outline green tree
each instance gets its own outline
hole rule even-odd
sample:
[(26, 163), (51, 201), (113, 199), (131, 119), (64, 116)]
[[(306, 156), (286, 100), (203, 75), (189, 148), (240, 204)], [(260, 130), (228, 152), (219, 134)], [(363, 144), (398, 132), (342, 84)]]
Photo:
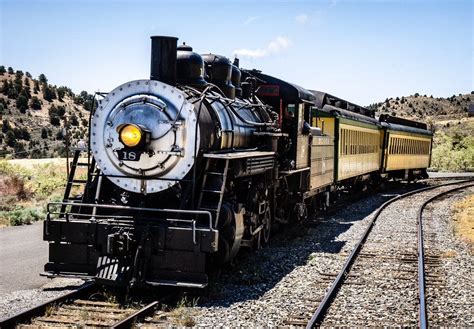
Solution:
[(56, 94), (53, 88), (48, 85), (44, 85), (43, 90), (43, 98), (46, 100), (50, 102), (54, 99), (56, 99)]
[(66, 95), (73, 96), (74, 94), (70, 88), (63, 86), (61, 86), (57, 88), (58, 99), (62, 101), (62, 100)]
[(8, 120), (6, 119), (4, 119), (2, 123), (2, 131), (3, 133), (7, 133), (11, 128), (11, 127)]
[(41, 102), (38, 97), (34, 96), (31, 99), (30, 104), (31, 108), (35, 110), (41, 110), (42, 105)]
[(72, 126), (78, 126), (79, 124), (79, 122), (77, 116), (74, 114), (70, 116), (69, 121)]
[(7, 71), (8, 69), (8, 74), (14, 74), (14, 71), (12, 67), (8, 67)]
[(0, 75), (2, 75), (7, 72), (5, 68), (5, 66), (1, 65), (0, 68)]
[(36, 95), (40, 90), (39, 82), (38, 80), (34, 80), (34, 89), (33, 91)]
[(9, 84), (7, 80), (4, 80), (2, 84), (2, 86), (0, 90), (0, 92), (7, 96), (8, 96), (9, 88)]
[(22, 113), (26, 113), (26, 111), (28, 108), (28, 99), (23, 95), (19, 95), (16, 100), (16, 106), (20, 111)]
[(12, 130), (8, 130), (6, 133), (5, 142), (8, 146), (13, 147), (15, 146), (16, 142), (16, 138), (15, 134)]
[(56, 136), (56, 140), (63, 140), (64, 138), (63, 134), (61, 129), (57, 131)]
[(31, 97), (30, 87), (29, 86), (25, 86), (21, 91), (20, 94), (21, 95), (25, 96), (27, 99), (30, 99)]
[(41, 130), (41, 138), (43, 139), (47, 139), (48, 137), (48, 133), (47, 129), (43, 127)]
[(10, 81), (8, 92), (8, 98), (12, 99), (16, 99), (17, 98), (19, 94), (18, 90), (14, 87), (12, 83)]
[(42, 84), (46, 85), (48, 82), (48, 80), (44, 74), (40, 74), (38, 78), (39, 82)]
[(16, 142), (14, 146), (14, 156), (17, 158), (23, 158), (27, 157), (28, 153), (25, 150), (24, 144), (20, 142)]

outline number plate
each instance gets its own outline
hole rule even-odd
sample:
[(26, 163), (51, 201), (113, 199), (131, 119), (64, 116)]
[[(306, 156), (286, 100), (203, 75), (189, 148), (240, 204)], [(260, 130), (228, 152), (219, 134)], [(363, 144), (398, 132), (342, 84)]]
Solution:
[(136, 151), (122, 150), (117, 151), (117, 152), (119, 160), (126, 161), (139, 161), (140, 159), (141, 152)]

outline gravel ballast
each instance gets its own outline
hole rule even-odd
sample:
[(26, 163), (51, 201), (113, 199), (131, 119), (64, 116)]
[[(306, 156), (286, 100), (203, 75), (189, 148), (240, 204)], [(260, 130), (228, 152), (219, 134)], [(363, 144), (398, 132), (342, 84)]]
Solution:
[(266, 248), (250, 254), (233, 268), (224, 272), (207, 300), (200, 300), (199, 312), (195, 319), (198, 326), (274, 326), (303, 323), (309, 319), (329, 286), (342, 266), (348, 254), (363, 233), (374, 211), (384, 202), (400, 193), (406, 192), (406, 185), (396, 185), (383, 192), (370, 195), (365, 193), (360, 200), (350, 202), (333, 213), (321, 213), (300, 237), (291, 231), (281, 234)]
[[(261, 326), (303, 325), (309, 319), (353, 248), (364, 232), (376, 209), (390, 198), (421, 185), (391, 184), (382, 192), (364, 193), (357, 200), (348, 201), (325, 213), (318, 214), (306, 225), (288, 229), (274, 237), (268, 246), (258, 251), (243, 251), (232, 264), (224, 268), (216, 277), (212, 278), (208, 293), (200, 297), (196, 306), (192, 308), (193, 321), (197, 327), (236, 326), (254, 327)], [(417, 293), (412, 291), (411, 278), (417, 274), (412, 271), (411, 257), (417, 241), (410, 242), (417, 227), (410, 227), (403, 218), (417, 212), (416, 203), (406, 203), (391, 220), (374, 227), (375, 240), (363, 256), (371, 265), (366, 271), (360, 266), (358, 270), (361, 275), (349, 276), (347, 285), (339, 292), (344, 298), (334, 304), (338, 308), (331, 308), (323, 325), (375, 325), (400, 323), (394, 315), (400, 310), (400, 302), (405, 300), (409, 304), (417, 300)], [(433, 254), (427, 252), (436, 277), (427, 283), (428, 305), (433, 307), (433, 313), (429, 310), (430, 326), (474, 326), (470, 309), (473, 305), (472, 288), (472, 271), (473, 257), (467, 244), (462, 242), (453, 235), (450, 205), (461, 196), (456, 195), (436, 202), (426, 209), (427, 223), (425, 229), (428, 235), (433, 238)], [(0, 296), (0, 319), (4, 319), (17, 313), (78, 288), (83, 280), (55, 279), (40, 289), (22, 290)], [(382, 252), (381, 246), (385, 247), (388, 255), (407, 257), (407, 261), (397, 265), (405, 272), (401, 276), (402, 287), (406, 292), (397, 304), (390, 296), (390, 287), (383, 283), (383, 271), (390, 271), (395, 262), (389, 257), (381, 261), (373, 262), (373, 255)], [(417, 318), (417, 309), (406, 308), (407, 318)], [(379, 272), (378, 281), (367, 279), (372, 272)], [(359, 322), (358, 313), (366, 315), (365, 322)], [(400, 251), (400, 241), (405, 241), (404, 252)], [(418, 325), (411, 320), (403, 323), (407, 325)], [(445, 256), (441, 262), (437, 262), (440, 254)], [(372, 296), (370, 301), (364, 300), (364, 296)], [(430, 250), (430, 240), (424, 250)], [(437, 220), (429, 222), (429, 216)]]
[[(261, 326), (304, 325), (318, 305), (320, 300), (342, 266), (348, 254), (362, 235), (373, 213), (383, 202), (399, 193), (407, 192), (406, 186), (400, 184), (397, 188), (392, 187), (383, 192), (363, 197), (332, 214), (324, 215), (302, 235), (285, 240), (279, 236), (266, 248), (241, 259), (233, 268), (224, 271), (207, 299), (201, 299), (195, 321), (198, 326), (243, 326), (250, 327)], [(416, 250), (416, 225), (412, 227), (413, 222), (408, 223), (403, 219), (412, 215), (416, 216), (417, 206), (411, 200), (395, 211), (394, 217), (378, 225), (379, 233), (375, 232), (375, 240), (365, 254), (367, 261), (373, 264), (364, 270), (360, 267), (358, 276), (354, 275), (348, 279), (349, 284), (339, 292), (343, 297), (336, 302), (337, 308), (330, 308), (323, 325), (388, 325), (403, 324), (416, 326), (418, 317), (416, 281)], [(391, 290), (385, 279), (397, 277), (402, 294), (396, 294), (397, 298), (391, 298)], [(472, 257), (457, 263), (462, 269), (458, 273), (472, 272)], [(380, 253), (383, 249), (386, 254), (385, 260), (374, 262), (373, 253)], [(470, 319), (468, 309), (459, 310), (459, 317)], [(378, 280), (371, 281), (370, 273), (377, 273)], [(444, 215), (448, 223), (451, 214), (445, 211)], [(439, 234), (452, 234), (452, 229), (448, 229)], [(451, 321), (444, 324), (455, 325), (462, 322)], [(396, 315), (405, 314), (402, 323)], [(400, 256), (406, 260), (402, 262), (394, 261)], [(394, 264), (399, 267), (399, 271), (395, 271), (391, 268)], [(465, 285), (465, 292), (469, 293), (472, 289)], [(453, 236), (450, 244), (457, 239)], [(457, 272), (456, 266), (451, 270)]]
[(69, 279), (57, 278), (52, 280), (41, 288), (37, 289), (21, 290), (2, 295), (0, 297), (0, 320), (6, 319), (30, 308), (48, 301), (75, 290), (81, 286), (84, 282), (83, 280), (75, 279)]

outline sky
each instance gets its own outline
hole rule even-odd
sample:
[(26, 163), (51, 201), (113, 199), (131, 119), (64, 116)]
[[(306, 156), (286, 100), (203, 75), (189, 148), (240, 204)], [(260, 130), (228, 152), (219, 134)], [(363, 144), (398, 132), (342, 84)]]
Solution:
[(108, 91), (130, 80), (149, 78), (150, 60), (150, 35), (165, 35), (179, 37), (179, 45), (184, 41), (199, 53), (216, 53), (230, 58), (239, 57), (242, 68), (254, 68), (309, 89), (321, 90), (361, 105), (365, 105), (384, 100), (388, 97), (405, 96), (417, 93), (445, 97), (474, 90), (473, 16), (474, 10), (472, 1), (403, 0), (389, 1), (322, 0), (318, 1), (269, 1), (220, 1), (98, 0), (40, 0), (36, 1), (0, 0), (0, 65), (29, 72), (34, 76), (44, 73), (52, 84), (69, 86), (76, 92)]

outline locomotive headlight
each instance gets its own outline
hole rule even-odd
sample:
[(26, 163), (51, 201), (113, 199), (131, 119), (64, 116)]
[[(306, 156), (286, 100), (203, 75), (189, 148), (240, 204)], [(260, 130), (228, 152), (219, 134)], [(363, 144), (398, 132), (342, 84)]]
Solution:
[(142, 142), (143, 136), (144, 134), (142, 130), (139, 126), (132, 124), (128, 124), (120, 126), (118, 131), (120, 140), (125, 146), (130, 147), (134, 147), (138, 145)]

